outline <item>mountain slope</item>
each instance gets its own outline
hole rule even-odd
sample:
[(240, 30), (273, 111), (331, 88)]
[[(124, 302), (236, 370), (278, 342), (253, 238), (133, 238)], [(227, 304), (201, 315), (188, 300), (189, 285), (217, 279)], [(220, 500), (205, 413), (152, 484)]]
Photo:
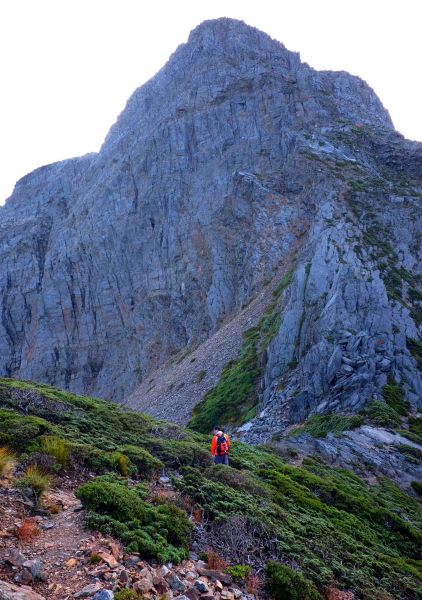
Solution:
[[(321, 460), (305, 458), (296, 454), (287, 461), (272, 447), (253, 447), (234, 440), (231, 446), (230, 466), (212, 465), (209, 449), (210, 437), (124, 409), (118, 405), (72, 394), (46, 385), (3, 379), (0, 383), (0, 445), (6, 444), (18, 454), (17, 481), (9, 483), (0, 478), (0, 497), (6, 500), (5, 518), (10, 517), (12, 499), (24, 515), (40, 512), (28, 499), (28, 465), (41, 467), (48, 472), (52, 486), (66, 486), (67, 498), (71, 497), (71, 485), (82, 485), (77, 493), (87, 511), (83, 513), (86, 526), (121, 539), (126, 551), (126, 576), (118, 577), (108, 550), (102, 547), (108, 539), (85, 536), (83, 547), (66, 566), (71, 555), (61, 554), (57, 575), (55, 592), (41, 578), (34, 577), (36, 588), (54, 598), (63, 598), (63, 584), (71, 594), (90, 580), (98, 587), (112, 587), (116, 590), (144, 580), (146, 561), (178, 563), (187, 553), (189, 546), (197, 552), (211, 548), (233, 566), (248, 565), (256, 577), (256, 587), (265, 568), (268, 591), (272, 597), (283, 592), (285, 598), (300, 586), (302, 600), (341, 597), (343, 593), (365, 600), (416, 600), (420, 598), (422, 574), (420, 562), (422, 509), (414, 491), (412, 497), (394, 485), (389, 479), (368, 474), (362, 479), (350, 471), (329, 467)], [(192, 565), (182, 565), (184, 582), (169, 582), (175, 596), (182, 595), (187, 586)], [(61, 519), (48, 501), (41, 513), (53, 529)], [(30, 539), (22, 551), (37, 550), (37, 558), (47, 562), (50, 553)], [(8, 564), (9, 552), (0, 565), (1, 578), (15, 578), (17, 569)], [(162, 598), (159, 586), (166, 585), (158, 577), (150, 580), (151, 599)], [(159, 473), (170, 474), (173, 485), (170, 495), (160, 485)], [(6, 532), (7, 549), (15, 553), (11, 564), (16, 565), (15, 540), (9, 540)], [(99, 563), (101, 556), (91, 557), (99, 549), (111, 569)], [(80, 518), (73, 515), (70, 523), (80, 530)], [(231, 578), (221, 574), (218, 578), (230, 587)], [(50, 579), (54, 577), (56, 563), (51, 564)], [(67, 575), (76, 567), (74, 582)], [(280, 563), (276, 566), (267, 562), (274, 559)], [(67, 542), (64, 550), (72, 552)]]
[[(173, 356), (195, 350), (232, 319), (295, 259), (294, 273), (272, 338), (260, 339), (257, 351), (260, 372), (253, 404), (258, 414), (242, 433), (251, 441), (262, 441), (317, 412), (359, 411), (371, 398), (379, 399), (389, 377), (400, 384), (413, 412), (421, 405), (422, 387), (420, 374), (421, 276), (421, 241), (422, 146), (400, 137), (374, 92), (361, 80), (346, 73), (317, 72), (265, 34), (237, 21), (222, 19), (201, 24), (154, 78), (135, 92), (98, 153), (44, 167), (21, 179), (0, 215), (2, 233), (0, 283), (2, 301), (0, 331), (1, 374), (44, 381), (73, 390), (120, 401), (134, 391), (130, 401), (144, 395), (145, 382), (139, 393), (133, 390)], [(241, 342), (240, 330), (234, 326), (236, 338), (230, 359)], [(210, 384), (216, 382), (224, 362), (220, 360)], [(189, 408), (203, 398), (189, 395)], [(174, 401), (169, 393), (163, 410)], [(155, 405), (162, 397), (149, 397)]]

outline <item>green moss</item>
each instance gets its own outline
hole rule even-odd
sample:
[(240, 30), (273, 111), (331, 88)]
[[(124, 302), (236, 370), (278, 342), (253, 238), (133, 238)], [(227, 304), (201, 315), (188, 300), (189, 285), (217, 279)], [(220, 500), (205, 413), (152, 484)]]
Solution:
[(240, 350), (237, 360), (227, 365), (222, 373), (219, 383), (205, 395), (202, 401), (195, 406), (192, 417), (187, 427), (205, 433), (210, 432), (216, 422), (237, 423), (242, 420), (242, 416), (257, 402), (255, 389), (255, 385), (260, 372), (256, 347), (259, 332), (255, 329), (249, 331), (245, 336), (245, 341)]
[(244, 340), (236, 360), (227, 364), (217, 385), (209, 391), (193, 410), (193, 415), (187, 426), (192, 429), (204, 433), (210, 432), (215, 423), (235, 424), (239, 425), (255, 417), (258, 400), (256, 389), (257, 381), (261, 373), (261, 368), (259, 364), (259, 356), (267, 347), (280, 328), (281, 318), (278, 304), (281, 293), (291, 282), (293, 277), (293, 270), (290, 270), (281, 280), (273, 292), (275, 299), (266, 310), (257, 326), (244, 333)]
[(366, 406), (365, 414), (374, 425), (391, 428), (395, 429), (400, 426), (400, 415), (390, 406), (382, 401), (374, 400)]
[(235, 565), (225, 568), (225, 572), (232, 575), (233, 579), (239, 583), (244, 583), (247, 577), (251, 570), (251, 567), (248, 565)]
[(327, 433), (331, 432), (335, 434), (339, 434), (345, 431), (357, 428), (362, 424), (364, 418), (360, 415), (345, 415), (333, 414), (328, 414), (316, 415), (309, 418), (304, 425), (297, 427), (290, 431), (289, 437), (296, 436), (307, 433), (316, 438), (321, 438), (326, 437)]
[(271, 597), (275, 600), (322, 600), (322, 596), (311, 581), (307, 581), (301, 573), (294, 571), (286, 565), (272, 561), (270, 561), (267, 566), (265, 574), (265, 578), (266, 588)]
[(387, 383), (382, 390), (382, 395), (388, 406), (395, 410), (396, 413), (403, 416), (407, 416), (409, 409), (409, 403), (405, 400), (404, 393), (402, 389), (393, 379), (389, 379)]

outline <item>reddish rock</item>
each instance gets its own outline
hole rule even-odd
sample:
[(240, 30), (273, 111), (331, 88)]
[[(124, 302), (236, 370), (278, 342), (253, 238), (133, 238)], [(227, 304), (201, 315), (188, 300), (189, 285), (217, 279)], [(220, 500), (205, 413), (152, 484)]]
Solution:
[(152, 579), (145, 577), (141, 579), (140, 579), (133, 584), (133, 589), (137, 592), (144, 594), (151, 591), (152, 590), (154, 586), (153, 585)]
[(45, 598), (32, 590), (32, 589), (26, 586), (19, 586), (9, 583), (5, 581), (0, 581), (0, 598), (7, 600), (45, 600)]
[(119, 564), (116, 559), (113, 555), (105, 552), (100, 552), (97, 554), (99, 554), (104, 562), (111, 568), (116, 568), (120, 565)]
[(166, 580), (162, 577), (154, 577), (153, 580), (153, 585), (158, 594), (162, 595), (168, 592), (169, 588), (169, 585)]
[(185, 596), (190, 600), (198, 600), (200, 596), (200, 592), (194, 587), (189, 587), (184, 593)]

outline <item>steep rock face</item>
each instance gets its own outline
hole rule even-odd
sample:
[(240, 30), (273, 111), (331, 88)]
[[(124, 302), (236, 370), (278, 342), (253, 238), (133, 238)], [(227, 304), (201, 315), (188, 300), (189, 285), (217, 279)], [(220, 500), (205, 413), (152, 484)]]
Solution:
[(409, 288), (416, 290), (420, 280), (404, 281), (389, 299), (378, 252), (388, 229), (393, 252), (384, 274), (392, 268), (416, 276), (420, 273), (420, 180), (421, 146), (407, 142), (394, 131), (390, 118), (372, 90), (359, 79), (344, 73), (316, 72), (270, 37), (238, 21), (223, 19), (202, 23), (156, 76), (132, 95), (99, 153), (43, 167), (21, 179), (0, 215), (1, 243), (0, 289), (2, 301), (0, 331), (0, 373), (49, 383), (119, 401), (176, 352), (196, 347), (237, 314), (293, 256), (297, 258), (294, 278), (279, 331), (267, 350), (259, 398), (262, 410), (245, 433), (252, 441), (266, 439), (285, 424), (302, 419), (316, 410), (358, 408), (381, 389), (388, 375), (404, 380), (406, 394), (415, 407), (421, 396), (421, 385), (415, 362), (406, 345), (406, 338), (417, 339), (418, 295), (408, 298)]
[[(326, 412), (356, 412), (373, 399), (382, 400), (384, 387), (389, 380), (398, 383), (412, 411), (416, 412), (422, 405), (422, 381), (420, 373), (420, 350), (415, 352), (422, 322), (421, 303), (422, 259), (421, 236), (421, 173), (422, 145), (399, 140), (398, 136), (369, 128), (348, 129), (349, 164), (336, 163), (332, 142), (339, 150), (346, 139), (338, 129), (321, 132), (316, 146), (307, 157), (320, 165), (318, 169), (328, 182), (330, 173), (335, 174), (337, 182), (327, 189), (326, 199), (321, 202), (312, 224), (289, 292), (290, 297), (282, 316), (280, 329), (267, 349), (267, 360), (261, 384), (260, 415), (242, 428), (242, 434), (251, 441), (263, 441), (294, 423), (298, 423), (313, 415)], [(388, 154), (372, 151), (374, 139), (387, 141)], [(393, 155), (392, 148), (400, 141), (400, 154)]]

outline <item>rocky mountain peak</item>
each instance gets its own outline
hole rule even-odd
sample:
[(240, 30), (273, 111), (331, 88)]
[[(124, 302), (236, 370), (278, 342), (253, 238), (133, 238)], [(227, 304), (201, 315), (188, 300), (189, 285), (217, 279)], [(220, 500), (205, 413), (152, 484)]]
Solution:
[[(388, 113), (368, 84), (343, 72), (317, 72), (261, 31), (227, 18), (200, 24), (156, 76), (133, 93), (98, 154), (49, 165), (22, 179), (0, 214), (2, 236), (0, 278), (1, 301), (0, 364), (1, 374), (49, 382), (76, 391), (122, 401), (132, 392), (131, 405), (150, 412), (173, 411), (186, 422), (195, 404), (218, 383), (224, 366), (242, 352), (244, 330), (258, 327), (248, 348), (253, 349), (254, 375), (247, 383), (248, 397), (239, 402), (240, 422), (255, 418), (253, 432), (244, 433), (258, 442), (317, 412), (359, 411), (371, 399), (379, 400), (389, 380), (397, 384), (414, 411), (422, 398), (419, 365), (421, 249), (420, 245), (421, 147), (396, 133)], [(165, 390), (155, 388), (164, 364), (169, 370)], [(290, 284), (278, 294), (279, 284), (286, 276)], [(197, 360), (193, 353), (208, 344)]]

